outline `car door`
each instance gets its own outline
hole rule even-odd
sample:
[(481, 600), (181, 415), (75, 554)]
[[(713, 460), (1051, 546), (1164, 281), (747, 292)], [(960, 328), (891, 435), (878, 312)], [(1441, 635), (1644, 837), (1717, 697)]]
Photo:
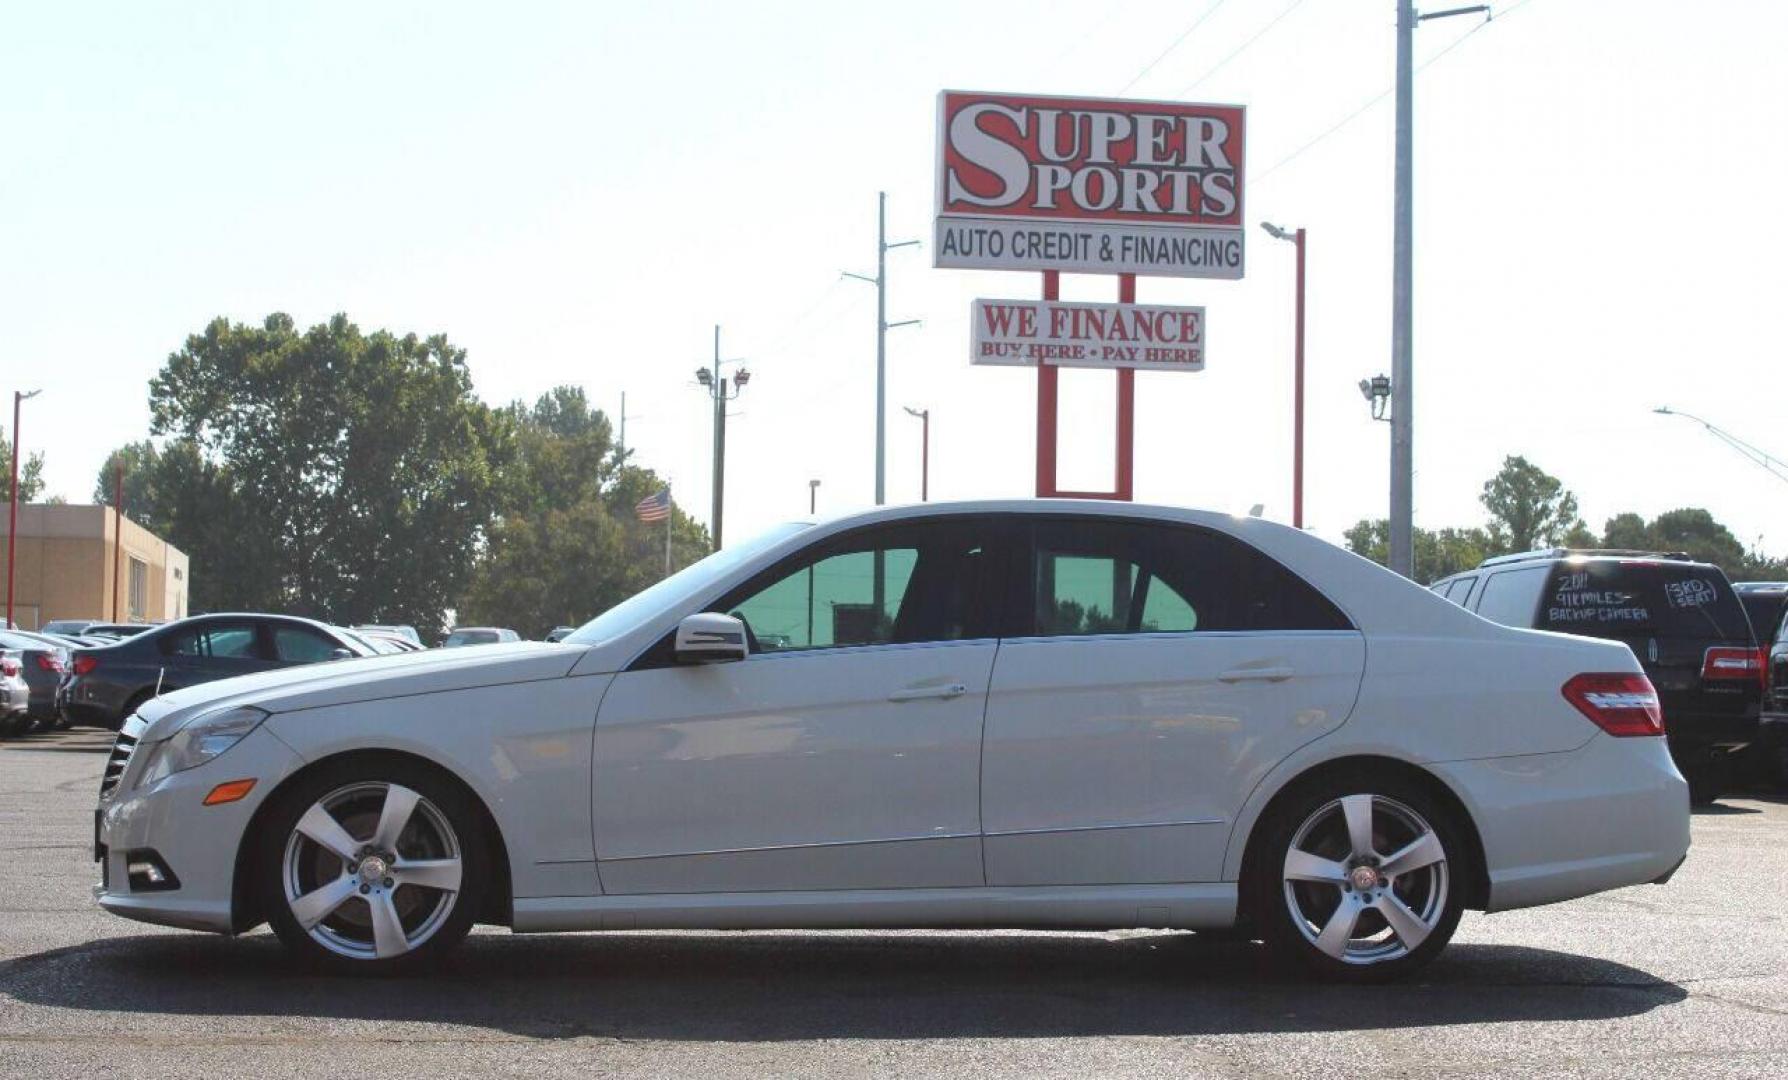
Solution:
[(273, 665), (260, 637), (258, 624), (253, 619), (222, 617), (195, 621), (187, 625), (173, 628), (159, 639), (160, 650), (167, 665), (165, 679), (166, 685), (171, 688), (266, 670)]
[(956, 519), (873, 527), (817, 544), (756, 576), (711, 606), (744, 619), (750, 631), (750, 657), (740, 662), (678, 666), (664, 642), (615, 678), (600, 707), (595, 738), (593, 808), (598, 866), (605, 893), (634, 893), (980, 886), (979, 765), (983, 712), (997, 642), (990, 625), (990, 600), (997, 554), (987, 525)]
[(1364, 639), (1320, 593), (1268, 557), (1227, 533), (1182, 526), (1080, 517), (1037, 520), (1028, 552), (1028, 629), (1002, 642), (992, 681), (986, 722), (983, 785), (986, 873), (991, 886), (1217, 881), (1235, 814), (1264, 773), (1298, 747), (1338, 727), (1352, 710), (1363, 671)]

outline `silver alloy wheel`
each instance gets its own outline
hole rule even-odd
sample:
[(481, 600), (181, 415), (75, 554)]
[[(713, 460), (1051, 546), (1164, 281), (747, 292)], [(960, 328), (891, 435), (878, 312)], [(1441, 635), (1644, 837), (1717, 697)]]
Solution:
[(1366, 966), (1397, 959), (1417, 949), (1445, 915), (1449, 885), (1447, 855), (1434, 828), (1413, 809), (1395, 800), (1369, 794), (1353, 794), (1331, 801), (1314, 811), (1294, 834), (1283, 864), (1284, 896), (1294, 923), (1312, 945), (1337, 961)]
[(286, 901), (293, 918), (318, 944), (336, 954), (355, 959), (388, 959), (414, 950), (432, 937), (449, 918), (460, 890), (463, 867), (460, 843), (445, 815), (432, 802), (409, 788), (385, 782), (361, 782), (338, 788), (315, 802), (297, 822), (285, 848), (282, 877)]

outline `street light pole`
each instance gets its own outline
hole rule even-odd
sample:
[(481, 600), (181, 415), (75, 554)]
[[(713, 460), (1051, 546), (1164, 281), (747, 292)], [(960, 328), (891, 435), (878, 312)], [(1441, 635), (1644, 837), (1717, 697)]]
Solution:
[(928, 502), (928, 470), (929, 448), (929, 409), (915, 409), (911, 407), (905, 407), (905, 411), (910, 415), (920, 419), (922, 423), (922, 462), (921, 485), (921, 502)]
[(1296, 248), (1295, 322), (1294, 339), (1294, 405), (1293, 524), (1295, 528), (1303, 528), (1303, 489), (1305, 389), (1305, 291), (1306, 229), (1287, 230), (1263, 221), (1262, 228), (1276, 238), (1294, 243)]
[(816, 516), (817, 496), (817, 490), (821, 483), (819, 479), (815, 478), (808, 481), (810, 496), (810, 516)]
[(8, 535), (6, 624), (8, 628), (14, 627), (14, 571), (16, 552), (16, 537), (19, 506), (19, 461), (21, 444), (20, 429), (21, 407), (22, 401), (37, 396), (42, 390), (35, 390), (28, 392), (15, 391), (12, 436), (11, 473), (11, 488)]
[(9, 511), (5, 520), (5, 623), (9, 629), (13, 628), (13, 561), (18, 555), (18, 447), (21, 441), (18, 437), (18, 406), (38, 395), (44, 390), (33, 390), (29, 394), (14, 390), (13, 395), (13, 510)]
[(876, 368), (875, 441), (875, 504), (885, 504), (886, 332), (892, 328), (916, 324), (921, 320), (905, 320), (889, 324), (886, 318), (886, 253), (893, 249), (917, 245), (919, 241), (913, 240), (889, 243), (886, 238), (886, 192), (878, 192), (878, 230), (876, 272), (873, 277), (845, 271), (841, 276), (873, 284), (876, 289)]
[(724, 496), (724, 472), (726, 403), (737, 398), (749, 380), (750, 372), (741, 366), (729, 391), (728, 380), (721, 375), (720, 336), (720, 325), (714, 327), (714, 349), (712, 368), (697, 368), (696, 380), (706, 389), (713, 402), (713, 426), (711, 531), (714, 550), (721, 549)]

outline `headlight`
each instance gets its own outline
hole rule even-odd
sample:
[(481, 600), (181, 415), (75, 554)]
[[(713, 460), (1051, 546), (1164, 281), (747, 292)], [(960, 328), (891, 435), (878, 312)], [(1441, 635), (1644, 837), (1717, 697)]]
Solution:
[(203, 714), (186, 723), (172, 737), (151, 745), (152, 756), (142, 775), (139, 786), (147, 786), (175, 773), (196, 767), (221, 755), (258, 727), (269, 714), (260, 709), (244, 706), (234, 706), (207, 714)]

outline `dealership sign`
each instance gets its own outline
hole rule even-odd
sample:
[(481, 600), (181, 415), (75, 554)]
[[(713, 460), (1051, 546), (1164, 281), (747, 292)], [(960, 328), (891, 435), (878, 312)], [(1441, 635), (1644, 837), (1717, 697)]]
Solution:
[(937, 267), (1241, 279), (1243, 275), (1244, 108), (1232, 106), (943, 91), (939, 98), (939, 144), (934, 259)]
[(1187, 371), (1203, 371), (1206, 321), (1204, 308), (1038, 301), (975, 300), (972, 312), (974, 365), (1087, 367)]

